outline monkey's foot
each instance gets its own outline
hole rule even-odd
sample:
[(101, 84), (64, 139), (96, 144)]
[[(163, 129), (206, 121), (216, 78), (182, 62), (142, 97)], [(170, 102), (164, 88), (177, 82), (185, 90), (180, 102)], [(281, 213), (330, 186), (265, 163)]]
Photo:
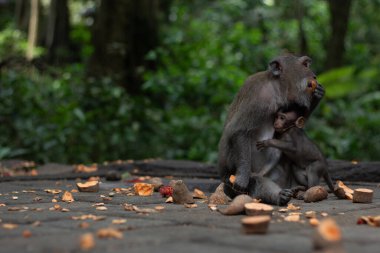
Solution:
[(281, 190), (279, 194), (278, 205), (281, 206), (286, 205), (291, 199), (293, 195), (293, 190), (291, 189), (285, 189)]
[(300, 200), (304, 200), (304, 197), (305, 191), (298, 191), (295, 197), (296, 199)]
[(249, 177), (240, 176), (236, 176), (235, 182), (233, 184), (229, 184), (232, 186), (233, 190), (239, 193), (240, 194), (248, 194)]
[(244, 194), (249, 194), (246, 192), (237, 190), (230, 182), (225, 182), (224, 185), (224, 193), (229, 197), (232, 199), (239, 195)]

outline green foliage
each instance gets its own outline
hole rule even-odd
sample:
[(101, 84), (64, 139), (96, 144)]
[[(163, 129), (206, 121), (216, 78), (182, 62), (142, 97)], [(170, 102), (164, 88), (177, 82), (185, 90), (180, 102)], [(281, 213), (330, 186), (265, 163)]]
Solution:
[(338, 159), (346, 159), (367, 160), (376, 159), (380, 151), (380, 146), (378, 145), (380, 138), (380, 133), (378, 129), (380, 122), (380, 81), (376, 78), (380, 73), (378, 69), (374, 67), (370, 67), (366, 70), (356, 71), (353, 66), (343, 68), (330, 71), (324, 74), (320, 75), (319, 79), (324, 85), (326, 89), (326, 96), (318, 112), (311, 118), (308, 131), (311, 137), (316, 140), (321, 147), (330, 157)]
[[(326, 57), (325, 46), (329, 32), (329, 21), (326, 1), (259, 1), (237, 0), (203, 1), (181, 1), (173, 0), (167, 22), (160, 24), (162, 38), (160, 46), (147, 54), (146, 58), (155, 63), (155, 70), (142, 70), (144, 75), (143, 94), (139, 96), (130, 96), (109, 77), (97, 79), (86, 76), (84, 62), (88, 60), (93, 50), (90, 27), (92, 21), (90, 17), (83, 18), (80, 14), (83, 10), (96, 6), (94, 1), (71, 1), (72, 19), (71, 39), (77, 47), (82, 63), (46, 69), (42, 72), (30, 67), (6, 67), (1, 69), (0, 115), (0, 158), (20, 157), (44, 162), (48, 161), (78, 163), (120, 159), (154, 157), (201, 160), (215, 163), (217, 156), (217, 147), (228, 106), (246, 78), (253, 73), (264, 70), (272, 57), (288, 51), (298, 53), (299, 47), (299, 23), (294, 10), (301, 4), (305, 11), (302, 23), (305, 30), (309, 54), (314, 60), (313, 68), (319, 72), (323, 71)], [(339, 159), (378, 160), (380, 135), (378, 128), (380, 121), (380, 83), (378, 66), (380, 62), (378, 1), (355, 1), (346, 44), (346, 67), (318, 74), (318, 79), (326, 89), (326, 96), (308, 123), (307, 133), (321, 148), (328, 157)], [(25, 55), (26, 36), (7, 22), (0, 33), (0, 60), (10, 57)]]
[[(144, 150), (134, 150), (134, 144), (139, 142), (139, 148), (143, 148), (145, 143), (140, 143), (140, 135), (141, 125), (134, 116), (141, 113), (132, 110), (138, 107), (133, 104), (139, 101), (132, 101), (121, 87), (113, 85), (109, 79), (97, 80), (85, 79), (83, 75), (83, 67), (79, 65), (75, 65), (66, 69), (60, 69), (61, 74), (58, 78), (50, 75), (42, 75), (33, 69), (25, 71), (15, 70), (7, 70), (2, 73), (2, 91), (0, 95), (0, 115), (2, 115), (0, 129), (2, 133), (0, 137), (0, 155), (10, 157), (21, 155), (26, 158), (39, 161), (78, 162), (102, 161), (110, 159), (118, 159), (122, 157), (141, 157)], [(144, 106), (143, 100), (138, 106)]]

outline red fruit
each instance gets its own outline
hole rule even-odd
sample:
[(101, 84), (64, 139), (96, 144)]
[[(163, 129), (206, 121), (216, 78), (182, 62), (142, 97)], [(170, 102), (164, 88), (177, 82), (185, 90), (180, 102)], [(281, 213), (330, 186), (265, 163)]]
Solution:
[(163, 198), (164, 197), (168, 197), (172, 196), (173, 192), (173, 188), (170, 186), (163, 186), (159, 188), (159, 191)]

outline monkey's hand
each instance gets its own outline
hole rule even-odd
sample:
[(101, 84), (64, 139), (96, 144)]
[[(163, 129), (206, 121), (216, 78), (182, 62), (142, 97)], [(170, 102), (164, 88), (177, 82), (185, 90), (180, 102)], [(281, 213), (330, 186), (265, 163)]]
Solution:
[(278, 201), (278, 205), (281, 206), (283, 206), (287, 204), (291, 199), (294, 193), (293, 190), (289, 189), (284, 189), (282, 190), (281, 190), (278, 197), (279, 197)]
[(325, 93), (325, 90), (323, 86), (318, 83), (316, 88), (315, 89), (313, 93), (313, 95), (317, 101), (321, 100)]
[(247, 194), (248, 192), (248, 187), (250, 176), (250, 170), (248, 175), (245, 175), (245, 173), (240, 174), (236, 174), (235, 182), (232, 185), (233, 190), (240, 194)]
[(267, 146), (268, 148), (268, 141), (270, 140), (261, 140), (263, 141), (258, 141), (256, 142), (256, 146), (257, 150), (261, 151), (265, 149)]

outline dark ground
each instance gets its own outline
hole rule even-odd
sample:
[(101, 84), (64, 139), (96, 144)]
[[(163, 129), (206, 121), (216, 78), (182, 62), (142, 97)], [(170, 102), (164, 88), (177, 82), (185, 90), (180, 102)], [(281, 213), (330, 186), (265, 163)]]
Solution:
[[(0, 207), (0, 252), (81, 252), (80, 243), (80, 236), (91, 231), (95, 236), (95, 247), (88, 252), (252, 252), (280, 252), (285, 253), (312, 252), (311, 236), (314, 230), (305, 217), (301, 215), (302, 222), (285, 222), (276, 207), (268, 233), (264, 235), (247, 235), (242, 233), (240, 219), (245, 215), (225, 216), (216, 211), (211, 211), (203, 200), (197, 200), (197, 208), (187, 208), (182, 205), (165, 203), (165, 199), (158, 193), (148, 197), (130, 196), (118, 193), (107, 202), (100, 195), (108, 196), (114, 187), (128, 187), (134, 185), (123, 180), (114, 182), (101, 179), (100, 191), (96, 193), (73, 192), (75, 202), (69, 203), (62, 202), (52, 203), (55, 194), (45, 192), (46, 189), (76, 190), (75, 179), (65, 179), (70, 174), (75, 178), (71, 167), (55, 166), (53, 174), (47, 167), (41, 169), (49, 172), (58, 179), (43, 180), (46, 173), (42, 173), (38, 176), (13, 180), (9, 178), (0, 183), (0, 200), (5, 206)], [(300, 207), (302, 213), (311, 210), (316, 211), (318, 219), (322, 219), (321, 213), (326, 212), (328, 216), (334, 218), (342, 230), (343, 245), (347, 252), (373, 253), (380, 252), (380, 228), (356, 224), (358, 218), (363, 215), (380, 215), (380, 189), (377, 183), (353, 182), (344, 182), (352, 188), (366, 187), (374, 190), (374, 199), (372, 204), (355, 204), (348, 200), (339, 200), (330, 193), (327, 200), (317, 203), (307, 203), (297, 200), (290, 201)], [(200, 173), (198, 178), (193, 178), (183, 164), (182, 169), (174, 170), (175, 178), (183, 179), (191, 191), (195, 187), (200, 188), (209, 196), (219, 183), (216, 178), (204, 177)], [(96, 233), (99, 229), (108, 227), (119, 228), (123, 234), (123, 239), (105, 238), (97, 238)], [(153, 208), (157, 206), (164, 206), (165, 210), (155, 213), (143, 214), (132, 211), (125, 211), (122, 205), (125, 203), (133, 204), (140, 208)], [(72, 216), (80, 216), (86, 214), (105, 216), (104, 220), (97, 221), (89, 220), (73, 220)], [(104, 202), (108, 210), (102, 211), (96, 210), (94, 203)], [(49, 209), (56, 204), (69, 209), (68, 213)], [(126, 223), (117, 225), (111, 222), (116, 219), (127, 219)], [(10, 229), (4, 228), (4, 224), (17, 224), (18, 228)], [(82, 222), (89, 223), (89, 228), (79, 228)], [(128, 180), (136, 177), (132, 172)], [(19, 211), (11, 211), (15, 207), (20, 207)], [(30, 231), (30, 237), (26, 237), (26, 230)], [(170, 178), (163, 178), (166, 184)], [(56, 195), (60, 197), (62, 193)]]

